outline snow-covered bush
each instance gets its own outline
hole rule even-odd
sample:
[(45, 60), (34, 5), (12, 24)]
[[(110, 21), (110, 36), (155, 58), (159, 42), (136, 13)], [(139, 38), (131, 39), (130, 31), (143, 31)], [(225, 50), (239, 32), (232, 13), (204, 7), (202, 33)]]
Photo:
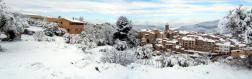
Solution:
[(152, 45), (148, 45), (148, 44), (144, 46), (138, 46), (136, 49), (135, 53), (137, 58), (140, 59), (148, 59), (152, 57), (153, 53), (153, 49)]
[(33, 36), (36, 41), (43, 41), (45, 37), (45, 36), (44, 32), (40, 31), (39, 32), (35, 32), (35, 34)]
[(247, 44), (251, 46), (252, 40), (252, 28), (248, 28), (245, 32), (245, 36), (244, 34), (245, 38), (246, 45)]
[[(85, 31), (80, 34), (79, 37), (80, 38), (82, 39), (75, 39), (79, 41), (86, 41), (94, 43), (98, 46), (109, 44), (110, 46), (113, 42), (113, 34), (115, 30), (114, 26), (108, 23), (99, 24), (95, 24), (97, 25), (87, 23), (85, 29)], [(86, 39), (84, 40), (83, 39), (84, 37)], [(78, 41), (77, 43), (79, 43)]]
[(58, 23), (50, 22), (49, 22), (46, 20), (38, 20), (30, 18), (29, 20), (28, 18), (28, 22), (30, 26), (35, 27), (42, 27), (43, 28), (43, 32), (46, 33), (44, 34), (51, 37), (55, 35), (58, 36), (63, 36), (66, 32), (66, 30), (62, 28), (60, 28)]
[(245, 64), (246, 59), (244, 58), (235, 58), (235, 59), (230, 56), (228, 57), (222, 57), (217, 60), (219, 62), (228, 64), (232, 66), (246, 66), (246, 62)]
[(5, 40), (12, 41), (10, 40), (20, 39), (21, 37), (21, 32), (22, 34), (24, 30), (25, 29), (23, 28), (28, 26), (28, 22), (27, 22), (26, 18), (24, 18), (21, 14), (14, 12), (11, 11), (2, 0), (0, 0), (0, 31), (5, 33), (7, 37)]
[(47, 22), (44, 20), (40, 20), (29, 18), (27, 20), (29, 25), (32, 26), (39, 27), (43, 27)]
[(34, 40), (39, 41), (49, 41), (47, 42), (55, 41), (55, 39), (47, 36), (45, 34), (43, 31), (38, 31), (37, 33), (36, 31), (34, 35), (33, 33), (33, 36)]
[(67, 31), (59, 27), (60, 26), (56, 23), (49, 23), (51, 22), (47, 23), (43, 26), (45, 35), (50, 36), (51, 37), (55, 35), (58, 36), (63, 36), (66, 32)]
[(252, 26), (252, 10), (247, 10), (243, 8), (240, 5), (240, 7), (230, 11), (230, 13), (221, 20), (220, 21), (218, 25), (218, 29), (219, 28), (221, 33), (232, 33), (232, 35), (236, 37), (237, 38), (239, 39), (237, 40), (243, 41), (243, 40), (248, 38), (245, 37), (244, 39), (244, 33), (249, 30), (251, 30)]
[(244, 58), (234, 58), (231, 56), (225, 57), (221, 57), (216, 61), (223, 63), (225, 63), (232, 66), (237, 66), (248, 67), (252, 67), (252, 55), (247, 55), (249, 56), (245, 56)]
[(4, 51), (3, 50), (2, 46), (0, 44), (0, 52)]
[(113, 63), (120, 64), (124, 66), (125, 66), (134, 62), (136, 58), (135, 57), (131, 50), (121, 51), (116, 50), (118, 49), (113, 48), (111, 49), (107, 49), (103, 50), (104, 52), (103, 51), (103, 56), (101, 57), (101, 61), (105, 63)]
[(112, 46), (115, 48), (120, 51), (122, 51), (128, 48), (127, 43), (126, 41), (116, 40), (114, 45)]
[(208, 64), (210, 61), (211, 60), (207, 57), (203, 56), (195, 57), (191, 56), (188, 54), (172, 54), (174, 55), (167, 56), (163, 56), (163, 60), (161, 61), (162, 65), (162, 67), (174, 67), (172, 66), (177, 65), (183, 67), (193, 66), (203, 64)]
[(47, 22), (49, 23), (45, 23), (43, 26), (43, 27), (45, 30), (44, 29), (45, 35), (50, 36), (55, 36), (53, 35), (59, 36), (63, 36), (66, 32), (67, 31), (59, 27), (58, 23)]
[(115, 27), (112, 25), (108, 23), (104, 23), (102, 24), (98, 24), (94, 25), (90, 24), (87, 24), (87, 28), (86, 26), (85, 30), (87, 37), (88, 37), (98, 44), (101, 45), (109, 44), (110, 46), (113, 42), (113, 34), (115, 31)]
[(138, 37), (138, 32), (135, 30), (133, 29), (129, 31), (128, 38), (130, 38), (129, 41), (130, 39), (129, 43), (129, 47), (135, 47), (140, 45), (140, 41)]
[(86, 49), (89, 49), (97, 47), (97, 43), (96, 43), (91, 39), (87, 36), (86, 32), (82, 32), (81, 34), (77, 35), (65, 34), (64, 37), (65, 40), (67, 42), (65, 43), (76, 44), (80, 49), (81, 47), (84, 52)]

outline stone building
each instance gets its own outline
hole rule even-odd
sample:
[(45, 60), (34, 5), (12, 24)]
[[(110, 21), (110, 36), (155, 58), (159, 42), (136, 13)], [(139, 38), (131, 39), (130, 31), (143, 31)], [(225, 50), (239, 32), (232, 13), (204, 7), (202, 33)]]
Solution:
[(185, 36), (181, 38), (180, 38), (179, 42), (181, 46), (184, 50), (193, 50), (198, 51), (209, 52), (213, 52), (215, 47), (215, 41), (211, 39), (205, 38), (201, 36), (193, 35), (188, 35), (186, 36)]
[(199, 51), (210, 52), (214, 52), (215, 45), (215, 41), (211, 39), (206, 38), (199, 36), (200, 37), (196, 38), (195, 46), (195, 50)]
[[(155, 50), (162, 51), (183, 51), (181, 52), (188, 50), (200, 51), (205, 52), (215, 52), (216, 48), (215, 40), (210, 38), (213, 36), (209, 36), (202, 34), (193, 33), (180, 31), (171, 30), (169, 27), (169, 25), (166, 25), (165, 28), (166, 29), (162, 32), (161, 32), (158, 30), (146, 30), (139, 32), (139, 37), (141, 40), (141, 45), (150, 44), (152, 44)], [(220, 49), (222, 53), (222, 51), (222, 47), (220, 47), (221, 49)]]
[(55, 18), (42, 16), (36, 15), (26, 15), (27, 17), (37, 20), (52, 22), (58, 23), (60, 27), (65, 29), (69, 32), (67, 33), (74, 34), (80, 34), (83, 30), (84, 32), (85, 23), (82, 21), (77, 20), (73, 18), (74, 19), (60, 18), (62, 17)]
[(229, 54), (231, 51), (231, 47), (232, 49), (233, 45), (232, 46), (230, 42), (225, 42), (223, 43), (216, 43), (215, 48), (215, 53), (222, 54)]
[(192, 37), (184, 36), (186, 37), (183, 37), (179, 40), (180, 44), (184, 50), (194, 50), (195, 48), (196, 43), (195, 45), (196, 42), (196, 39)]
[(176, 43), (173, 38), (176, 33), (175, 31), (170, 29), (168, 24), (167, 26), (166, 24), (165, 29), (163, 32), (161, 32), (158, 30), (143, 30), (140, 32), (139, 33), (139, 37), (141, 40), (141, 45), (152, 44), (155, 50), (164, 51), (169, 50), (167, 49), (171, 50), (175, 49)]
[(68, 19), (59, 17), (60, 18), (47, 18), (47, 21), (50, 22), (54, 22), (60, 24), (60, 28), (61, 27), (67, 30), (68, 33), (73, 34), (80, 34), (84, 29), (84, 22), (72, 19)]
[(246, 56), (246, 52), (243, 50), (232, 50), (231, 52), (231, 56), (234, 58), (242, 58)]

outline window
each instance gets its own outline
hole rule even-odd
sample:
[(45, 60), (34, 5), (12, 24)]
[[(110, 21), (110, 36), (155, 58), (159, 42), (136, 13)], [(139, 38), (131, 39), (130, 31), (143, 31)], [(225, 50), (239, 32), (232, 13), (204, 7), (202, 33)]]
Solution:
[(147, 43), (150, 43), (150, 41), (151, 40), (147, 39)]
[(79, 23), (71, 22), (70, 25), (85, 25), (83, 23)]

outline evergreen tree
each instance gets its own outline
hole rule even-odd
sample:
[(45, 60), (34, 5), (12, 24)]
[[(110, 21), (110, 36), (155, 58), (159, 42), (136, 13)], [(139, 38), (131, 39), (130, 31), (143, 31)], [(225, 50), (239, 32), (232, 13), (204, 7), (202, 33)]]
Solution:
[(113, 40), (117, 40), (118, 39), (122, 41), (126, 41), (129, 46), (130, 47), (137, 46), (138, 43), (137, 36), (138, 35), (136, 31), (132, 30), (133, 25), (132, 24), (130, 20), (128, 20), (128, 18), (124, 16), (120, 16), (117, 21), (116, 23), (117, 29), (117, 31), (115, 32), (113, 36)]
[(221, 33), (233, 33), (231, 34), (239, 40), (242, 41), (245, 39), (247, 39), (247, 37), (246, 37), (244, 38), (244, 34), (246, 34), (246, 35), (247, 36), (251, 35), (249, 34), (247, 34), (249, 32), (246, 33), (246, 31), (249, 31), (252, 27), (252, 14), (251, 10), (249, 11), (245, 9), (241, 6), (235, 9), (230, 11), (228, 15), (223, 18), (219, 23), (218, 28), (220, 29)]

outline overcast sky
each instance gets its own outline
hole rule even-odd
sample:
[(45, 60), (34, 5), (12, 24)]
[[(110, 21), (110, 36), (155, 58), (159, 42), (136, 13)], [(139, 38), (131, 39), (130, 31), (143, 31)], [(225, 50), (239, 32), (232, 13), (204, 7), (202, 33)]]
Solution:
[(4, 0), (11, 8), (25, 13), (29, 13), (56, 17), (59, 16), (70, 17), (74, 17), (83, 16), (86, 21), (93, 22), (109, 22), (114, 23), (120, 15), (126, 16), (132, 20), (136, 24), (163, 24), (168, 23), (172, 24), (181, 23), (192, 23), (220, 19), (229, 12), (228, 11), (237, 7), (242, 4), (245, 8), (252, 8), (252, 0)]

